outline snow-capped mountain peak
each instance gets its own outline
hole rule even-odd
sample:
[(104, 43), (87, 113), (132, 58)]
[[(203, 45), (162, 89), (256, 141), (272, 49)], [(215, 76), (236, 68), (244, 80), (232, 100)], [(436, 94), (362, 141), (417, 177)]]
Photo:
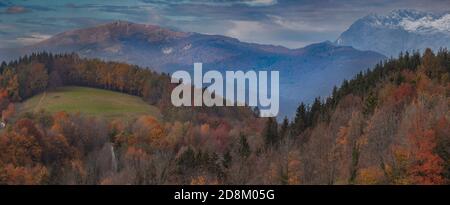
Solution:
[(431, 32), (435, 31), (444, 32), (450, 32), (450, 14), (445, 14), (438, 18), (434, 18), (430, 16), (426, 16), (422, 18), (415, 20), (403, 19), (400, 24), (405, 30), (413, 32)]
[(414, 10), (406, 9), (402, 9), (400, 10), (395, 10), (391, 12), (387, 15), (381, 15), (373, 14), (366, 17), (361, 20), (366, 23), (376, 27), (382, 28), (383, 27), (393, 29), (402, 29), (406, 31), (413, 32), (425, 33), (434, 32), (450, 32), (450, 13), (436, 14)]
[(441, 48), (450, 48), (450, 12), (442, 13), (435, 13), (418, 11), (416, 10), (403, 9), (401, 10), (395, 10), (385, 15), (372, 14), (362, 18), (353, 23), (348, 30), (342, 33), (336, 41), (336, 44), (341, 45), (353, 46), (355, 48), (362, 50), (370, 50), (378, 52), (388, 56), (396, 56), (403, 51), (423, 50), (426, 48), (437, 50)]

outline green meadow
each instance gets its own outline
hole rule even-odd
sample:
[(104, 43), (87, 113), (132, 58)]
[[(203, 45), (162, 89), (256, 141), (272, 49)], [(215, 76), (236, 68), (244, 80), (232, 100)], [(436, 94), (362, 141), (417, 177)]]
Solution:
[(141, 115), (151, 115), (160, 118), (160, 114), (159, 109), (146, 103), (140, 98), (135, 96), (107, 90), (84, 87), (69, 86), (67, 87), (61, 87), (54, 90), (45, 92), (35, 96), (19, 104), (18, 107), (19, 114), (29, 112), (36, 112), (43, 110), (53, 113), (63, 111), (70, 113), (78, 113), (90, 116), (102, 117), (108, 119), (113, 119), (118, 118), (127, 120), (135, 118)]

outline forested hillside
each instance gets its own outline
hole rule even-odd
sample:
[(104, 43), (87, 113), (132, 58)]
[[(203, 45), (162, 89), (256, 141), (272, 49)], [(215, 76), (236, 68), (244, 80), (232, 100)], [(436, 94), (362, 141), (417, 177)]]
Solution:
[(299, 165), (293, 177), (301, 183), (310, 184), (345, 184), (349, 183), (366, 184), (440, 184), (449, 183), (450, 171), (450, 117), (449, 107), (450, 101), (450, 56), (448, 51), (442, 50), (435, 54), (428, 48), (421, 57), (419, 53), (408, 54), (401, 54), (398, 59), (392, 59), (381, 63), (372, 70), (357, 76), (353, 80), (344, 82), (340, 89), (335, 89), (332, 96), (324, 101), (316, 100), (311, 107), (300, 105), (297, 111), (296, 118), (290, 127), (291, 132), (297, 143), (294, 147), (289, 147), (289, 152), (296, 154)]
[[(45, 52), (24, 57), (14, 62), (1, 64), (0, 72), (0, 106), (2, 121), (5, 126), (0, 129), (0, 184), (89, 184), (112, 183), (128, 184), (173, 183), (190, 183), (191, 178), (177, 172), (187, 170), (178, 164), (195, 148), (196, 157), (202, 157), (204, 165), (210, 162), (218, 163), (226, 148), (242, 135), (256, 135), (260, 132), (262, 119), (256, 119), (257, 114), (247, 107), (205, 107), (179, 108), (173, 107), (170, 101), (170, 92), (175, 85), (170, 84), (170, 76), (157, 73), (128, 64), (81, 59), (76, 54), (52, 55)], [(143, 115), (131, 122), (127, 120), (112, 120), (99, 117), (92, 117), (82, 114), (70, 114), (63, 112), (52, 114), (44, 110), (22, 114), (16, 112), (16, 104), (45, 91), (53, 91), (60, 87), (73, 85), (100, 88), (139, 96), (146, 102), (159, 108), (163, 118), (159, 120), (149, 115)]]
[[(334, 89), (332, 96), (324, 100), (318, 99), (311, 105), (300, 104), (293, 122), (285, 120), (280, 124), (273, 118), (257, 118), (249, 108), (173, 108), (168, 98), (172, 89), (167, 75), (161, 75), (126, 64), (81, 59), (75, 55), (61, 55), (41, 54), (28, 57), (1, 66), (1, 101), (2, 118), (6, 125), (0, 132), (0, 184), (7, 184), (448, 184), (450, 175), (450, 52), (442, 50), (435, 54), (430, 50), (426, 50), (423, 55), (406, 53), (381, 63), (371, 70), (360, 74)], [(42, 92), (63, 85), (86, 86), (118, 91), (142, 97), (147, 102), (158, 107), (163, 115), (163, 120), (144, 115), (130, 123), (62, 112), (51, 115), (45, 111), (16, 116), (14, 104)]]
[(208, 115), (223, 118), (230, 117), (234, 119), (244, 118), (253, 114), (246, 108), (221, 109), (220, 107), (210, 108), (198, 108), (187, 109), (183, 108), (179, 109), (173, 107), (170, 101), (170, 95), (172, 90), (176, 85), (170, 83), (170, 77), (166, 74), (158, 74), (148, 69), (144, 69), (137, 66), (123, 63), (107, 62), (95, 59), (85, 59), (81, 58), (76, 54), (68, 54), (56, 55), (45, 53), (33, 54), (9, 63), (4, 63), (0, 66), (1, 78), (0, 80), (2, 91), (4, 91), (7, 99), (12, 102), (20, 102), (46, 90), (69, 85), (83, 86), (99, 88), (121, 92), (142, 97), (144, 101), (159, 107), (167, 120), (175, 119), (185, 121), (195, 121), (204, 115)]

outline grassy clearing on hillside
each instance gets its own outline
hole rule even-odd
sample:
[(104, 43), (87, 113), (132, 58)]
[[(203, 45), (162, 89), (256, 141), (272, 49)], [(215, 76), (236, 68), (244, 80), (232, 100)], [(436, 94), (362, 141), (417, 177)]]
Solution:
[(157, 108), (146, 103), (138, 97), (112, 91), (94, 88), (70, 86), (71, 87), (63, 87), (37, 95), (19, 104), (19, 114), (30, 112), (37, 112), (43, 109), (44, 110), (52, 113), (60, 111), (65, 111), (69, 113), (80, 113), (92, 116), (103, 117), (109, 119), (117, 118), (126, 119), (131, 119), (144, 114), (155, 116), (156, 118), (160, 118), (160, 112)]

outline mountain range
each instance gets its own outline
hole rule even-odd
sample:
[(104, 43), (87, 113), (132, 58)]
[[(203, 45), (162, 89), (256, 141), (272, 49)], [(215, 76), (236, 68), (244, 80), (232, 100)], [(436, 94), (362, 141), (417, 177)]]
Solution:
[(123, 21), (118, 21), (89, 28), (63, 32), (37, 44), (18, 49), (0, 50), (1, 60), (10, 60), (31, 52), (46, 51), (56, 53), (75, 52), (84, 57), (126, 62), (149, 68), (158, 72), (172, 73), (177, 70), (193, 71), (193, 62), (203, 62), (203, 71), (212, 70), (218, 70), (222, 72), (229, 70), (280, 70), (280, 100), (281, 116), (286, 115), (292, 117), (295, 109), (300, 101), (310, 103), (315, 97), (329, 95), (334, 85), (338, 85), (345, 79), (350, 79), (356, 74), (369, 68), (389, 56), (396, 56), (402, 51), (422, 50), (429, 47), (435, 50), (450, 46), (450, 13), (435, 14), (413, 10), (395, 10), (385, 15), (371, 14), (356, 21), (334, 42), (327, 41), (310, 45), (300, 49), (290, 49), (285, 47), (242, 42), (237, 39), (219, 35), (209, 35), (198, 33), (177, 31), (154, 25), (139, 24)]
[(159, 72), (172, 73), (177, 70), (193, 71), (193, 62), (202, 62), (204, 71), (215, 69), (223, 72), (227, 70), (280, 70), (280, 82), (281, 116), (287, 115), (292, 116), (296, 107), (301, 100), (309, 104), (316, 96), (328, 96), (335, 85), (339, 85), (343, 80), (352, 78), (355, 74), (365, 70), (389, 56), (396, 57), (402, 51), (422, 50), (429, 47), (434, 50), (450, 46), (450, 13), (442, 13), (438, 14), (405, 9), (392, 11), (386, 15), (371, 14), (356, 21), (334, 42), (327, 41), (310, 45), (303, 48), (291, 49), (285, 47), (242, 42), (237, 39), (219, 35), (209, 35), (198, 33), (177, 31), (154, 25), (147, 25), (121, 21), (61, 33), (37, 44), (18, 49), (0, 49), (0, 60), (11, 60), (34, 51), (49, 51), (54, 53), (75, 52), (84, 57), (126, 62), (149, 68)]
[(121, 21), (110, 23), (89, 28), (64, 32), (56, 35), (49, 39), (29, 47), (22, 48), (18, 51), (21, 55), (32, 52), (41, 51), (47, 51), (55, 53), (70, 52), (75, 52), (84, 57), (127, 62), (152, 69), (159, 72), (171, 73), (177, 70), (193, 71), (193, 62), (203, 62), (203, 71), (212, 70), (218, 70), (222, 72), (229, 70), (280, 70), (280, 117), (287, 115), (292, 117), (297, 105), (302, 101), (309, 103), (317, 96), (328, 96), (335, 85), (339, 85), (344, 79), (348, 79), (361, 71), (367, 69), (386, 57), (378, 53), (371, 51), (360, 51), (348, 46), (339, 46), (329, 41), (310, 45), (300, 49), (290, 49), (282, 46), (264, 45), (242, 42), (237, 39), (218, 35), (209, 35), (197, 33), (176, 31), (153, 25), (147, 25)]
[(327, 41), (310, 45), (303, 48), (291, 49), (285, 47), (242, 42), (237, 39), (226, 36), (177, 31), (158, 26), (119, 21), (82, 29), (63, 32), (37, 44), (17, 49), (0, 50), (1, 60), (10, 60), (29, 53), (39, 51), (47, 51), (55, 53), (75, 52), (84, 57), (126, 62), (149, 68), (158, 72), (172, 73), (177, 70), (193, 71), (193, 62), (202, 62), (204, 71), (211, 70), (218, 70), (222, 72), (229, 70), (280, 70), (280, 101), (281, 116), (292, 116), (297, 105), (302, 101), (309, 103), (317, 96), (328, 96), (335, 85), (339, 85), (344, 79), (350, 79), (356, 74), (369, 68), (389, 56), (396, 56), (403, 51), (422, 50), (429, 47), (434, 50), (450, 46), (450, 13), (437, 14), (412, 10), (393, 10), (386, 15), (371, 14), (356, 21), (334, 42)]
[(342, 33), (335, 43), (338, 45), (344, 45), (351, 46), (357, 49), (364, 50), (370, 50), (378, 52), (388, 56), (397, 57), (400, 52), (418, 50), (422, 51), (426, 48), (431, 48), (435, 50), (446, 47), (450, 47), (450, 12), (436, 14), (436, 13), (425, 12), (407, 9), (395, 10), (386, 15), (382, 15), (372, 14), (364, 17), (358, 20), (349, 27), (349, 29)]

